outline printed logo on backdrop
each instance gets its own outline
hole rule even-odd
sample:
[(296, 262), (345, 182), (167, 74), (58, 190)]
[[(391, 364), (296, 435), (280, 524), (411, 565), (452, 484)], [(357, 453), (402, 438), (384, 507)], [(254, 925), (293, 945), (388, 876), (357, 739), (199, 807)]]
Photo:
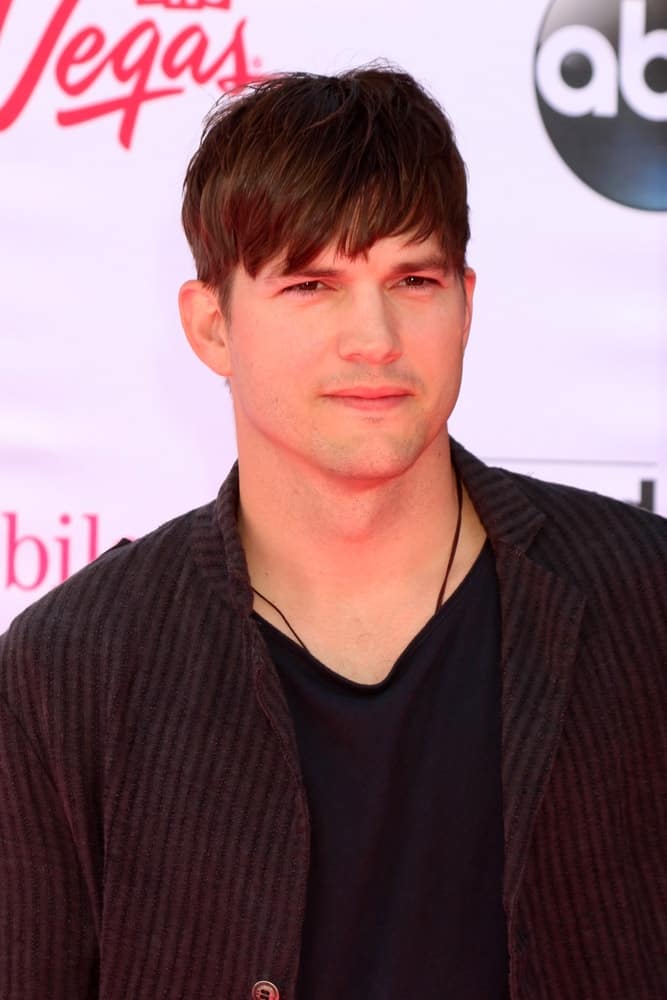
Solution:
[[(11, 128), (28, 110), (32, 96), (51, 71), (55, 78), (55, 119), (61, 127), (77, 126), (106, 116), (119, 116), (118, 140), (123, 147), (130, 150), (143, 106), (183, 94), (188, 88), (214, 84), (223, 92), (232, 92), (261, 77), (259, 59), (248, 59), (245, 37), (246, 19), (233, 17), (233, 0), (127, 0), (127, 30), (118, 37), (110, 34), (103, 24), (93, 23), (74, 29), (71, 24), (73, 14), (85, 12), (85, 0), (62, 0), (53, 6), (52, 15), (43, 20), (26, 13), (30, 25), (24, 65), (8, 93), (0, 94), (0, 131)], [(0, 46), (26, 46), (26, 25), (14, 32), (17, 22), (7, 19), (14, 0), (0, 0)], [(206, 31), (216, 17), (215, 32)], [(159, 23), (150, 15), (162, 14)], [(60, 94), (66, 106), (58, 106)], [(193, 13), (201, 18), (193, 24)], [(49, 62), (54, 68), (47, 72)]]
[(553, 0), (541, 28), (535, 57), (535, 80), (539, 109), (548, 135), (565, 163), (590, 187), (607, 198), (630, 207), (656, 211), (667, 210), (667, 0)]
[(21, 518), (17, 511), (5, 511), (0, 514), (0, 566), (4, 571), (4, 585), (7, 589), (14, 588), (24, 591), (39, 590), (45, 583), (52, 586), (65, 581), (76, 569), (96, 559), (100, 553), (99, 536), (99, 514), (85, 514), (74, 518), (69, 514), (61, 514), (57, 520), (57, 527), (53, 533), (39, 534), (24, 528), (25, 518)]

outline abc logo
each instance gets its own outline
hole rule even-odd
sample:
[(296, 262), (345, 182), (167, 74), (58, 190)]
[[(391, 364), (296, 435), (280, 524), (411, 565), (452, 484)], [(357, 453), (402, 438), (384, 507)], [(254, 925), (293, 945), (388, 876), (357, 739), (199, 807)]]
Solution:
[(542, 25), (535, 58), (535, 83), (540, 111), (547, 132), (564, 161), (587, 184), (601, 194), (624, 205), (647, 210), (667, 210), (667, 0), (554, 0)]

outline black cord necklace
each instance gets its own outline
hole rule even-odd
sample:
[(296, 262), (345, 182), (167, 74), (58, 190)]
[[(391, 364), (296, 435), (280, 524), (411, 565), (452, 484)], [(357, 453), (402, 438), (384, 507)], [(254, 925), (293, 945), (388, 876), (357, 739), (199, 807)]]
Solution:
[[(447, 584), (458, 546), (460, 536), (462, 519), (462, 485), (460, 476), (457, 469), (454, 469), (457, 497), (457, 518), (449, 557), (443, 581), (437, 597), (434, 614), (438, 611), (442, 604)], [(252, 591), (267, 604), (277, 612), (298, 643), (308, 655), (312, 655), (303, 641), (279, 607), (251, 585)]]

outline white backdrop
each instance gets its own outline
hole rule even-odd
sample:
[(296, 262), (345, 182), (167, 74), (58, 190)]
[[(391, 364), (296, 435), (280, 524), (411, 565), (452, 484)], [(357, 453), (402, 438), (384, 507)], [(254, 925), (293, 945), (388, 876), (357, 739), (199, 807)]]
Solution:
[[(441, 0), (338, 0), (336, 4), (231, 0), (221, 4), (86, 0), (0, 0), (0, 268), (2, 315), (2, 365), (0, 371), (0, 631), (17, 611), (123, 535), (137, 536), (179, 512), (210, 500), (234, 458), (233, 428), (226, 387), (190, 355), (175, 310), (177, 288), (194, 270), (178, 220), (184, 167), (198, 142), (202, 118), (220, 93), (219, 77), (238, 83), (247, 75), (291, 69), (332, 72), (382, 56), (398, 63), (427, 85), (451, 114), (469, 171), (473, 237), (468, 258), (478, 272), (477, 304), (462, 395), (450, 429), (485, 460), (639, 502), (667, 514), (667, 231), (664, 212), (631, 208), (599, 195), (572, 173), (551, 143), (540, 117), (534, 83), (535, 48), (549, 0), (516, 0), (511, 4)], [(578, 0), (567, 0), (567, 9), (576, 20)], [(582, 17), (592, 0), (581, 0)]]

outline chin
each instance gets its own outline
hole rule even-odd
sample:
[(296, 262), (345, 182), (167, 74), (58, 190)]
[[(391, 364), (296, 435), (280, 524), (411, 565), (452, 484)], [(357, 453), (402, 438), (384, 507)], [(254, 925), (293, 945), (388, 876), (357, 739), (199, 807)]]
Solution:
[(373, 486), (385, 481), (399, 477), (407, 472), (416, 462), (423, 452), (423, 448), (416, 448), (413, 441), (411, 447), (387, 449), (343, 454), (339, 452), (335, 455), (329, 455), (323, 464), (330, 475), (360, 485)]

